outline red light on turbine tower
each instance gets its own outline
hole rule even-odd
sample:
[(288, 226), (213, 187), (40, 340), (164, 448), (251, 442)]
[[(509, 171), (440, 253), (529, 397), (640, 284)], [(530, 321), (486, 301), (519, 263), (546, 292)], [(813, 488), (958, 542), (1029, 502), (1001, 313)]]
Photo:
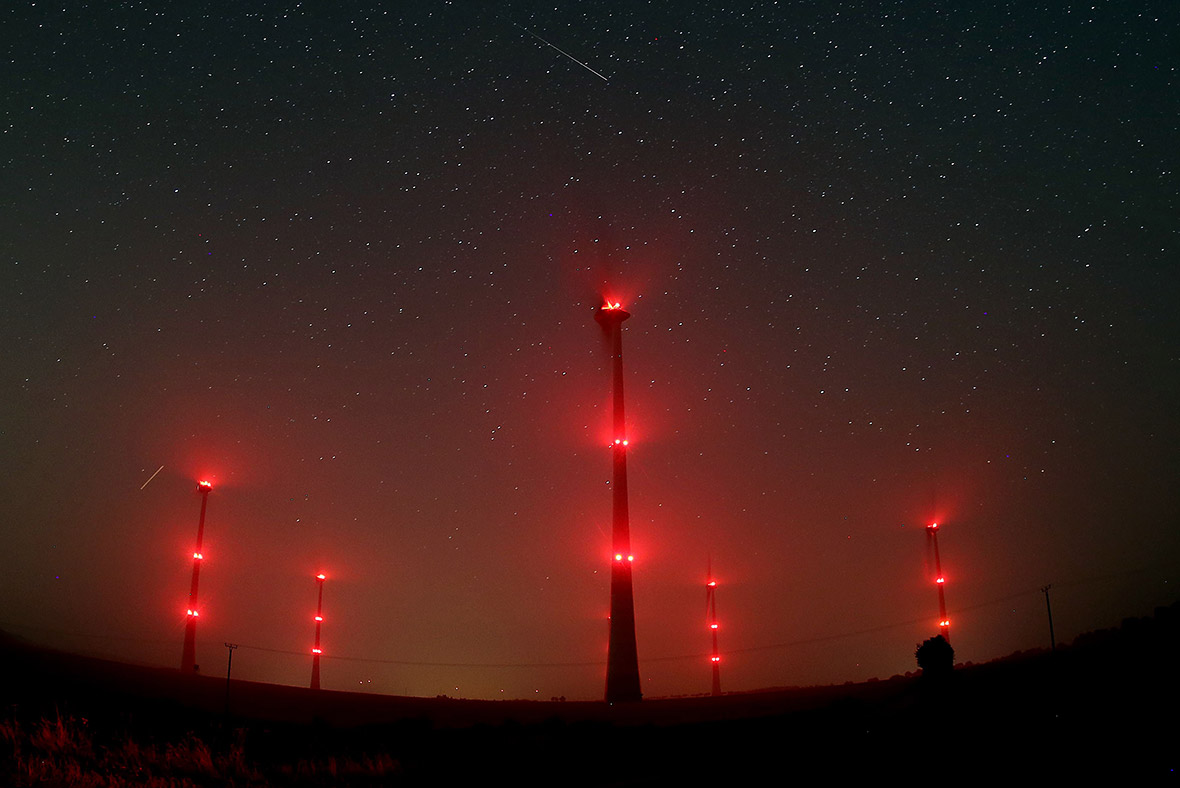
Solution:
[(202, 480), (197, 482), (197, 491), (200, 493), (206, 493), (212, 491), (212, 483), (207, 480)]

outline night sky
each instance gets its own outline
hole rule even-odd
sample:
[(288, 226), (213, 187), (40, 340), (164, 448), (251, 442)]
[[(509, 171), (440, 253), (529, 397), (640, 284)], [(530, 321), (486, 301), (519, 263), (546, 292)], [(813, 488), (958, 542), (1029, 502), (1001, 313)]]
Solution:
[(1171, 2), (385, 3), (65, 3), (10, 2), (0, 13), (0, 404), (0, 627), (40, 643), (155, 665), (179, 666), (202, 477), (210, 480), (197, 650), (202, 672), (224, 676), (227, 641), (237, 642), (234, 677), (307, 685), (318, 571), (326, 572), (323, 687), (430, 696), (601, 698), (605, 673), (610, 540), (609, 359), (593, 313), (605, 293), (633, 313), (624, 330), (637, 634), (643, 690), (649, 696), (709, 691), (704, 579), (713, 562), (725, 690), (883, 678), (915, 668), (914, 645), (937, 632), (937, 598), (926, 563), (924, 524), (937, 519), (956, 659), (974, 662), (1049, 643), (1042, 586), (1050, 584), (1059, 642), (1180, 598), (1180, 324), (1177, 314), (1180, 5)]

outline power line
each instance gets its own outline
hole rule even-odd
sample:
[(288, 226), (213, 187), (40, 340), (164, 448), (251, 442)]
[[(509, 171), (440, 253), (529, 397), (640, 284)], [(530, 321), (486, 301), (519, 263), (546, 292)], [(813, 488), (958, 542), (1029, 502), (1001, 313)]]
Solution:
[[(604, 660), (569, 662), (497, 663), (461, 662), (430, 662), (322, 654), (323, 658), (346, 662), (393, 665), (408, 667), (526, 669), (597, 667), (604, 665)], [(792, 648), (872, 634), (927, 623), (929, 618), (923, 617), (854, 631), (813, 637), (757, 646), (726, 650), (731, 655)], [(0, 629), (33, 632), (76, 638), (157, 645), (171, 645), (173, 641), (116, 635), (78, 632), (0, 621)], [(996, 605), (1015, 599), (1042, 593), (1041, 587), (1037, 586), (967, 606), (955, 608), (949, 612), (960, 613)], [(1147, 567), (1057, 583), (1055, 587), (1072, 587), (1148, 571)], [(648, 663), (662, 663), (704, 659), (708, 657), (707, 652), (671, 656), (649, 657), (642, 660)], [(269, 653), (306, 657), (306, 652), (240, 643), (240, 648)]]

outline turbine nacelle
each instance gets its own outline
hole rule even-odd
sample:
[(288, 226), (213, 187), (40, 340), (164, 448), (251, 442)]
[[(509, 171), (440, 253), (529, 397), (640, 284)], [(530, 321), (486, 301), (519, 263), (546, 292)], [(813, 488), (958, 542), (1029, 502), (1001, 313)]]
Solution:
[(630, 313), (623, 309), (619, 302), (611, 302), (607, 300), (596, 310), (595, 319), (604, 326), (609, 326), (613, 324), (619, 324), (630, 317)]

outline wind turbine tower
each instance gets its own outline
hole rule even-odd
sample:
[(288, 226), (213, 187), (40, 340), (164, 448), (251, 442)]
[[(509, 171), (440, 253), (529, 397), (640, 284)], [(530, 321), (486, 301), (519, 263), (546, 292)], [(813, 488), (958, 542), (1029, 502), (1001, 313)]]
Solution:
[(199, 616), (198, 599), (198, 587), (200, 568), (203, 559), (202, 544), (208, 497), (212, 487), (210, 481), (200, 481), (197, 485), (197, 491), (202, 497), (196, 544), (193, 556), (193, 569), (182, 656), (181, 669), (182, 673), (187, 675), (196, 672), (195, 646), (196, 624)]
[(318, 588), (318, 595), (317, 612), (315, 616), (315, 637), (313, 649), (312, 671), (310, 688), (314, 690), (320, 690), (320, 661), (322, 652), (321, 645), (321, 630), (323, 619), (322, 613), (323, 589), (326, 575), (321, 572), (316, 577)]
[(938, 523), (932, 523), (926, 528), (928, 545), (928, 549), (932, 549), (935, 566), (935, 583), (937, 588), (939, 605), (939, 632), (949, 645), (949, 619), (947, 615), (945, 597), (945, 578), (942, 572), (937, 539), (939, 527)]
[(721, 695), (720, 672), (719, 668), (720, 658), (718, 643), (718, 624), (715, 599), (716, 580), (712, 576), (710, 560), (706, 590), (706, 614), (707, 624), (711, 632), (712, 642), (711, 664), (712, 668), (712, 682), (711, 695), (716, 696)]
[(595, 317), (609, 336), (613, 363), (613, 482), (612, 559), (609, 640), (605, 699), (608, 703), (640, 701), (642, 696), (638, 668), (632, 577), (633, 554), (630, 549), (626, 462), (628, 443), (625, 426), (621, 325), (631, 315), (618, 304), (607, 302), (598, 308)]

